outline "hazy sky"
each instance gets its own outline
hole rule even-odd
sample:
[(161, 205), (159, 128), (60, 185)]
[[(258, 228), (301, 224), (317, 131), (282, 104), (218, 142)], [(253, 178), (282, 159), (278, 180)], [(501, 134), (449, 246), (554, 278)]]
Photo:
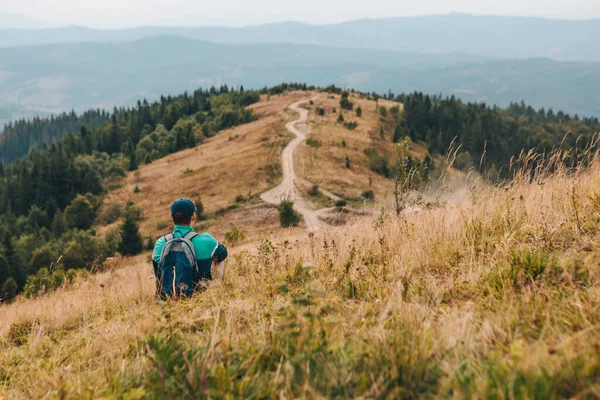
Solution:
[(120, 27), (152, 24), (173, 25), (195, 25), (218, 24), (235, 26), (268, 22), (294, 20), (313, 23), (328, 23), (368, 17), (405, 16), (462, 12), (480, 14), (537, 16), (574, 19), (591, 18), (600, 18), (600, 0), (409, 0), (300, 0), (296, 2), (288, 0), (88, 0), (0, 0), (0, 12), (18, 13), (43, 20), (66, 24), (75, 24), (99, 27)]

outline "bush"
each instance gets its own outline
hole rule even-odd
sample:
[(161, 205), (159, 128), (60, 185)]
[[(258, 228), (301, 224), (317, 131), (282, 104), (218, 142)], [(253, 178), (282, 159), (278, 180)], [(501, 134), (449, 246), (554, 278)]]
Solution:
[(356, 111), (356, 115), (357, 117), (361, 117), (362, 115), (362, 109), (359, 105), (359, 107), (357, 107)]
[(246, 199), (243, 195), (237, 195), (235, 199), (236, 204), (237, 203), (241, 203), (247, 200)]
[(319, 193), (319, 189), (318, 185), (313, 185), (308, 191), (308, 195), (311, 196), (317, 196)]
[(90, 202), (83, 196), (78, 195), (64, 211), (64, 216), (67, 227), (71, 229), (88, 230), (92, 225), (95, 217), (94, 208)]
[(362, 197), (367, 200), (374, 200), (375, 197), (373, 191), (371, 190), (366, 190), (362, 192)]
[(338, 207), (345, 207), (347, 204), (346, 200), (340, 199), (335, 202), (335, 206)]
[(388, 111), (386, 107), (382, 106), (380, 106), (378, 111), (381, 116), (381, 117), (386, 118), (388, 115)]
[(356, 129), (358, 125), (356, 121), (351, 121), (353, 122), (348, 122), (344, 123), (344, 127), (349, 130), (354, 130)]
[(153, 251), (155, 246), (155, 241), (152, 237), (148, 237), (146, 243), (146, 250), (151, 251)]
[(317, 107), (316, 110), (317, 115), (322, 116), (326, 115), (325, 114), (325, 109), (320, 107)]
[(318, 148), (321, 147), (322, 144), (320, 140), (315, 139), (311, 137), (310, 137), (306, 140), (306, 144), (312, 147)]
[(284, 201), (278, 206), (279, 213), (280, 225), (283, 227), (288, 227), (297, 226), (300, 221), (300, 217), (293, 208), (293, 202), (289, 201)]
[(0, 290), (0, 298), (5, 300), (10, 301), (15, 297), (18, 291), (18, 286), (15, 280), (11, 277), (6, 280), (3, 284)]
[(69, 241), (65, 244), (61, 261), (62, 265), (67, 269), (93, 269), (101, 265), (107, 256), (108, 250), (105, 244), (99, 239), (92, 236), (88, 232), (79, 231), (73, 232), (66, 236), (70, 236)]
[(244, 241), (246, 237), (246, 235), (243, 231), (236, 227), (233, 228), (233, 229), (225, 234), (225, 239), (228, 244), (232, 246), (234, 246)]
[(341, 108), (345, 110), (352, 110), (354, 106), (354, 105), (349, 99), (349, 93), (346, 91), (342, 93), (340, 103)]
[(390, 177), (390, 170), (388, 165), (387, 160), (380, 155), (376, 154), (371, 154), (369, 158), (369, 168), (370, 170), (386, 177)]
[(337, 119), (337, 123), (343, 123), (345, 120), (342, 112), (341, 111)]
[(121, 217), (122, 211), (122, 206), (118, 204), (114, 203), (107, 206), (98, 218), (98, 222), (102, 225), (108, 225), (116, 221)]

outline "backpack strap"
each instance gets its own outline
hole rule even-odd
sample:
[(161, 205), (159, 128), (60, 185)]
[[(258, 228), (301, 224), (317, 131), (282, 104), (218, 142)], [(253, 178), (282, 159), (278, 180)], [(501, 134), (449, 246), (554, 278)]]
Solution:
[(168, 242), (174, 239), (176, 237), (172, 234), (168, 234), (163, 237), (164, 238), (166, 242)]
[(191, 241), (197, 236), (199, 235), (199, 234), (193, 231), (189, 231), (186, 235), (185, 234), (183, 238), (188, 240)]

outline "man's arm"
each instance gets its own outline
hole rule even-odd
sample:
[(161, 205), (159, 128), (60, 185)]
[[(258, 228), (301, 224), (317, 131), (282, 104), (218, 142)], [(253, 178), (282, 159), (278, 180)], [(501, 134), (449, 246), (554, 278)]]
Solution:
[(228, 252), (226, 247), (223, 244), (219, 243), (218, 244), (213, 254), (212, 258), (213, 262), (219, 263), (224, 261), (228, 256)]
[(158, 277), (158, 269), (162, 252), (162, 250), (166, 242), (165, 238), (163, 236), (156, 241), (152, 256), (152, 262), (155, 275), (156, 276)]

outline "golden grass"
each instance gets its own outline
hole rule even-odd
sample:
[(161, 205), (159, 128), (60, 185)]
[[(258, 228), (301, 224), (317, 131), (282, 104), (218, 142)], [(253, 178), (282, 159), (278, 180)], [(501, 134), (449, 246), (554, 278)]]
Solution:
[[(151, 272), (143, 257), (122, 261), (123, 267), (36, 300), (22, 300), (0, 308), (2, 347), (0, 355), (0, 391), (12, 398), (114, 396), (162, 398), (171, 397), (326, 397), (591, 398), (600, 396), (600, 247), (600, 164), (586, 170), (570, 171), (563, 169), (531, 181), (522, 175), (506, 187), (468, 186), (463, 199), (444, 207), (420, 210), (397, 218), (386, 213), (343, 228), (334, 228), (293, 243), (277, 236), (263, 241), (251, 251), (239, 253), (229, 259), (226, 284), (182, 302), (161, 305), (152, 300), (153, 282), (145, 279)], [(25, 325), (25, 339), (15, 333)]]
[[(148, 236), (159, 236), (170, 228), (159, 228), (159, 222), (170, 227), (170, 205), (176, 197), (188, 197), (194, 200), (201, 198), (207, 215), (236, 204), (236, 196), (252, 197), (275, 185), (282, 177), (279, 168), (281, 150), (292, 136), (283, 127), (291, 117), (286, 108), (292, 103), (307, 96), (307, 92), (294, 92), (265, 99), (251, 107), (261, 117), (257, 121), (221, 132), (194, 148), (173, 154), (141, 167), (136, 173), (129, 173), (118, 190), (109, 192), (103, 204), (123, 204), (132, 199), (143, 211), (144, 218), (140, 225), (141, 232)], [(257, 226), (268, 232), (277, 229), (278, 223), (269, 210), (252, 208), (234, 213), (218, 220), (203, 223), (201, 227), (215, 229), (218, 234), (224, 234), (235, 224), (241, 224), (246, 231), (255, 232)], [(140, 189), (140, 193), (133, 193), (136, 186)]]
[[(341, 110), (339, 102), (341, 96), (324, 93), (311, 105), (306, 107), (310, 109), (309, 120), (309, 137), (321, 142), (321, 147), (313, 147), (304, 143), (296, 154), (296, 162), (298, 174), (309, 181), (333, 192), (349, 197), (360, 197), (363, 191), (372, 189), (379, 203), (392, 205), (393, 181), (369, 170), (368, 157), (364, 150), (373, 149), (387, 159), (391, 168), (396, 159), (395, 145), (392, 141), (394, 126), (393, 117), (382, 118), (376, 108), (383, 106), (389, 110), (393, 105), (402, 108), (401, 104), (386, 100), (373, 101), (354, 95), (349, 99), (354, 103), (354, 110)], [(413, 144), (412, 155), (422, 160), (429, 153), (422, 144)], [(336, 120), (342, 111), (346, 122), (357, 121), (358, 127), (354, 130), (349, 130)], [(316, 115), (316, 108), (325, 108), (325, 116)], [(359, 105), (362, 110), (362, 117), (356, 117), (356, 109)], [(345, 159), (347, 155), (350, 160), (350, 169), (346, 168)], [(384, 139), (380, 135), (380, 129), (384, 126)]]

